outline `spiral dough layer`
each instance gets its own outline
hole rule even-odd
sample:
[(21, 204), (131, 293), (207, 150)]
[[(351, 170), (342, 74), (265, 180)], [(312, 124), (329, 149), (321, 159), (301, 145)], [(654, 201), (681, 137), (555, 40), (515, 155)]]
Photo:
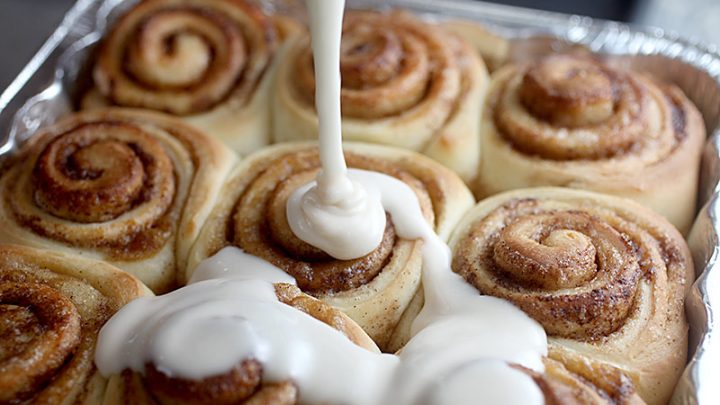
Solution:
[[(477, 112), (482, 102), (487, 82), (486, 69), (477, 52), (466, 42), (435, 25), (423, 22), (406, 12), (397, 11), (386, 13), (352, 11), (345, 14), (342, 38), (340, 67), (342, 80), (341, 99), (344, 139), (398, 146), (429, 155), (457, 172), (466, 182), (475, 177), (479, 159), (479, 141)], [(309, 35), (297, 39), (282, 55), (274, 98), (274, 132), (276, 141), (315, 139), (317, 135), (317, 118), (314, 108), (315, 79)]]
[(94, 350), (98, 331), (105, 321), (122, 306), (133, 299), (150, 292), (137, 279), (107, 264), (60, 253), (9, 245), (0, 244), (0, 349), (0, 403), (96, 403), (101, 400), (107, 383), (97, 372), (93, 363)]
[(109, 261), (134, 274), (156, 291), (168, 290), (175, 282), (176, 268), (183, 268), (190, 247), (222, 184), (235, 159), (233, 154), (217, 142), (171, 118), (155, 114), (113, 110), (78, 114), (41, 131), (24, 147), (0, 180), (3, 199), (0, 205), (0, 217), (5, 225), (0, 230), (0, 241), (10, 242), (65, 251), (78, 252)]
[(83, 99), (83, 108), (112, 105), (157, 110), (184, 117), (191, 123), (223, 140), (235, 150), (246, 153), (267, 144), (270, 129), (269, 106), (269, 89), (273, 74), (273, 55), (284, 39), (298, 29), (290, 19), (267, 17), (255, 3), (243, 0), (147, 0), (133, 7), (117, 21), (102, 42), (93, 73), (95, 87)]
[[(399, 238), (396, 234), (390, 217), (381, 244), (366, 256), (353, 260), (338, 260), (297, 238), (289, 227), (286, 216), (287, 198), (298, 188), (313, 180), (321, 165), (316, 145), (305, 143), (291, 143), (271, 147), (248, 157), (232, 175), (219, 202), (203, 229), (190, 257), (188, 270), (193, 269), (195, 264), (228, 245), (234, 245), (275, 265), (293, 276), (302, 290), (319, 298), (349, 315), (383, 348), (390, 338), (394, 328), (419, 286), (422, 262), (419, 242)], [(405, 182), (416, 192), (427, 220), (433, 224), (442, 237), (446, 238), (453, 225), (472, 203), (472, 196), (455, 174), (429, 159), (407, 151), (386, 147), (348, 143), (345, 148), (348, 165), (354, 168), (377, 171), (393, 176)]]
[(628, 200), (587, 192), (556, 188), (538, 188), (505, 193), (483, 201), (465, 217), (453, 235), (450, 245), (453, 251), (453, 270), (461, 275), (481, 293), (501, 297), (512, 302), (541, 324), (549, 335), (550, 346), (567, 358), (582, 357), (619, 367), (637, 386), (639, 394), (649, 403), (666, 403), (685, 364), (688, 328), (684, 315), (684, 296), (693, 278), (692, 262), (688, 248), (681, 235), (665, 220), (648, 209)]
[(701, 147), (705, 134), (702, 118), (693, 104), (675, 87), (658, 83), (639, 73), (613, 68), (589, 56), (555, 54), (524, 66), (509, 66), (494, 73), (483, 118), (482, 139), (483, 160), (475, 191), (480, 198), (503, 191), (532, 186), (561, 186), (592, 190), (634, 199), (654, 209), (667, 218), (683, 232), (687, 232), (694, 216), (697, 180)]

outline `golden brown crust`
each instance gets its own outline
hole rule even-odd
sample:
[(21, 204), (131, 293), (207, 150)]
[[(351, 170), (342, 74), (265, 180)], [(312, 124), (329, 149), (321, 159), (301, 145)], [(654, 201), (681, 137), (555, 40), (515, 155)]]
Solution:
[(94, 349), (99, 329), (112, 314), (133, 298), (151, 293), (138, 280), (108, 264), (65, 254), (11, 245), (0, 244), (0, 377), (0, 403), (20, 403), (27, 400), (36, 403), (98, 403), (104, 391), (106, 380), (99, 375), (93, 363)]
[[(680, 234), (665, 220), (648, 209), (630, 201), (588, 192), (556, 188), (537, 188), (505, 193), (485, 200), (468, 213), (453, 235), (450, 245), (453, 251), (453, 270), (461, 275), (481, 293), (508, 299), (540, 323), (548, 333), (550, 343), (567, 359), (586, 358), (598, 363), (617, 366), (631, 378), (644, 400), (652, 404), (667, 401), (684, 365), (687, 347), (687, 330), (683, 302), (693, 276), (692, 260), (687, 245)], [(584, 366), (580, 361), (574, 360), (576, 366)]]
[[(479, 156), (479, 145), (477, 112), (480, 108), (487, 81), (487, 74), (483, 63), (476, 51), (462, 39), (443, 30), (439, 26), (424, 22), (407, 12), (401, 11), (384, 12), (350, 11), (345, 14), (341, 51), (342, 99), (344, 139), (398, 146), (427, 154), (459, 173), (463, 179), (469, 180), (476, 175)], [(315, 86), (309, 35), (305, 34), (280, 55), (282, 62), (279, 69), (274, 104), (275, 141), (316, 139), (317, 122), (314, 106), (314, 92)]]
[(218, 142), (172, 118), (158, 114), (118, 109), (108, 109), (75, 114), (50, 127), (43, 129), (26, 144), (0, 180), (3, 198), (0, 207), (0, 217), (6, 225), (0, 231), (0, 241), (4, 241), (73, 252), (82, 252), (96, 258), (107, 260), (136, 275), (157, 291), (166, 290), (175, 283), (175, 268), (183, 268), (188, 251), (227, 173), (236, 157)]
[(494, 73), (484, 113), (481, 133), (483, 156), (480, 173), (474, 190), (480, 198), (511, 189), (536, 186), (562, 186), (585, 189), (631, 198), (649, 206), (664, 215), (684, 233), (688, 230), (694, 214), (699, 158), (705, 131), (701, 116), (691, 102), (676, 87), (656, 83), (652, 78), (635, 72), (616, 69), (589, 55), (571, 54), (554, 54), (527, 64), (506, 67)]
[[(420, 282), (421, 258), (419, 242), (400, 239), (395, 234), (392, 221), (388, 221), (384, 239), (380, 246), (366, 256), (355, 260), (337, 260), (300, 240), (290, 230), (285, 213), (286, 199), (298, 187), (313, 179), (320, 166), (317, 147), (311, 143), (279, 144), (246, 158), (231, 176), (224, 194), (194, 247), (188, 270), (201, 260), (229, 245), (237, 246), (274, 264), (295, 277), (301, 289), (342, 310), (362, 326), (382, 347), (389, 337), (400, 316), (416, 291)], [(349, 144), (345, 147), (348, 166), (356, 168), (379, 171), (402, 180), (416, 192), (427, 220), (433, 223), (441, 236), (446, 238), (455, 222), (472, 201), (468, 191), (457, 176), (437, 163), (411, 152), (372, 145)]]
[[(347, 13), (344, 19), (340, 66), (342, 79), (341, 102), (344, 116), (352, 118), (375, 119), (400, 114), (414, 107), (425, 97), (439, 96), (439, 91), (445, 87), (445, 80), (454, 80), (456, 88), (458, 78), (443, 72), (453, 66), (452, 53), (430, 34), (420, 30), (421, 25), (415, 22), (408, 16), (399, 12), (388, 14), (369, 12), (353, 11)], [(298, 79), (295, 83), (297, 95), (312, 105), (314, 101), (315, 83), (311, 47), (306, 43), (294, 63)], [(389, 24), (392, 19), (397, 25)]]

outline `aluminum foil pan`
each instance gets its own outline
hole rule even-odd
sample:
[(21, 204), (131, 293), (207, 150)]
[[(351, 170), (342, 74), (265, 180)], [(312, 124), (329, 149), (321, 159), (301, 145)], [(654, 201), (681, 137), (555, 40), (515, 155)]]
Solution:
[[(715, 381), (720, 373), (720, 339), (713, 308), (720, 309), (720, 190), (717, 183), (720, 178), (720, 55), (717, 48), (686, 40), (673, 33), (654, 28), (639, 28), (624, 24), (581, 17), (464, 0), (437, 1), (433, 0), (348, 0), (348, 6), (358, 8), (407, 8), (433, 19), (460, 18), (479, 21), (495, 34), (507, 39), (507, 57), (512, 60), (534, 58), (546, 53), (581, 46), (606, 56), (610, 62), (649, 72), (659, 78), (677, 84), (693, 100), (703, 114), (708, 132), (708, 140), (703, 154), (698, 214), (689, 239), (695, 262), (697, 278), (686, 304), (690, 326), (690, 360), (672, 399), (674, 404), (715, 404), (720, 402), (720, 385)], [(12, 83), (0, 96), (0, 161), (12, 154), (18, 146), (39, 128), (53, 122), (59, 117), (73, 110), (75, 97), (83, 86), (81, 78), (87, 76), (87, 61), (110, 21), (138, 0), (78, 0), (52, 35)], [(300, 0), (274, 0), (262, 2), (263, 6), (282, 11), (297, 12)]]

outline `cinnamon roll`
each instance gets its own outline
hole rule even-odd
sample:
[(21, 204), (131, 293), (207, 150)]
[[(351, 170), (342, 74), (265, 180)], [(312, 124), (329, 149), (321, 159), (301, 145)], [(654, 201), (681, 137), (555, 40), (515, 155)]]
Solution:
[(0, 223), (0, 241), (74, 253), (105, 260), (135, 275), (156, 292), (166, 291), (176, 283), (176, 269), (184, 269), (189, 250), (211, 208), (223, 182), (236, 159), (235, 155), (219, 142), (173, 118), (154, 113), (112, 109), (76, 114), (40, 131), (25, 145), (0, 178)]
[(108, 264), (61, 253), (1, 244), (0, 252), (0, 402), (9, 404), (22, 403), (64, 403), (93, 404), (101, 402), (107, 382), (97, 371), (93, 363), (94, 350), (99, 329), (119, 308), (134, 298), (151, 293), (138, 280)]
[(700, 113), (677, 87), (656, 82), (642, 74), (612, 68), (588, 56), (555, 54), (525, 66), (507, 66), (494, 74), (484, 113), (481, 133), (483, 157), (475, 191), (480, 198), (503, 191), (531, 186), (561, 186), (592, 190), (634, 199), (656, 210), (683, 232), (688, 231), (694, 216), (700, 155), (705, 131)]
[(504, 193), (483, 201), (468, 213), (454, 232), (450, 242), (453, 254), (452, 269), (481, 293), (507, 299), (541, 324), (547, 332), (550, 346), (561, 360), (573, 359), (574, 364), (597, 362), (618, 368), (629, 377), (643, 399), (651, 404), (666, 403), (686, 363), (688, 326), (684, 314), (684, 297), (693, 279), (693, 267), (689, 250), (680, 233), (662, 217), (633, 201), (584, 191), (556, 188), (536, 188)]
[[(144, 374), (127, 370), (120, 375), (111, 377), (106, 396), (105, 404), (192, 404), (196, 405), (205, 404), (266, 404), (293, 405), (299, 403), (299, 393), (298, 388), (293, 381), (262, 382), (263, 366), (257, 359), (247, 358), (227, 373), (198, 380), (169, 376), (152, 364), (148, 364)], [(370, 351), (379, 352), (378, 348), (364, 331), (343, 313), (303, 293), (295, 285), (280, 283), (274, 285), (278, 301), (302, 311), (341, 332), (352, 342)]]
[[(226, 246), (236, 246), (248, 253), (262, 258), (292, 275), (303, 292), (310, 294), (343, 311), (355, 321), (384, 349), (397, 323), (418, 289), (422, 264), (420, 241), (399, 239), (389, 217), (381, 244), (366, 256), (353, 260), (337, 260), (295, 236), (288, 224), (286, 214), (287, 201), (292, 192), (314, 179), (320, 167), (318, 150), (314, 143), (286, 143), (263, 149), (244, 160), (232, 174), (218, 203), (206, 222), (192, 251), (188, 265), (188, 276), (199, 261), (214, 254)], [(473, 202), (470, 192), (454, 173), (429, 159), (406, 150), (366, 144), (345, 144), (345, 156), (349, 167), (380, 172), (397, 178), (408, 184), (418, 196), (424, 215), (441, 237), (447, 239), (452, 228)]]
[[(344, 139), (397, 146), (420, 152), (434, 158), (455, 171), (466, 181), (473, 179), (477, 173), (479, 158), (479, 123), (477, 112), (482, 102), (487, 82), (486, 69), (477, 52), (466, 42), (435, 25), (423, 22), (406, 12), (395, 11), (387, 13), (351, 11), (346, 13), (342, 37), (340, 66), (342, 79), (341, 100)], [(315, 81), (309, 36), (305, 35), (294, 42), (282, 53), (273, 103), (274, 136), (276, 141), (316, 139), (318, 122), (314, 106)]]
[(144, 0), (133, 7), (115, 23), (101, 44), (93, 70), (94, 87), (82, 100), (82, 109), (113, 105), (157, 110), (180, 116), (193, 125), (220, 139), (240, 153), (248, 153), (269, 143), (270, 126), (269, 99), (274, 66), (274, 55), (285, 39), (299, 31), (299, 24), (286, 17), (272, 17), (264, 14), (257, 4), (248, 0)]
[(552, 352), (549, 358), (544, 359), (545, 372), (541, 373), (520, 369), (532, 377), (542, 392), (546, 405), (590, 405), (642, 405), (646, 403), (638, 396), (631, 381), (623, 372), (616, 368), (590, 359), (582, 359), (576, 358), (572, 360), (562, 359), (566, 362), (554, 359)]

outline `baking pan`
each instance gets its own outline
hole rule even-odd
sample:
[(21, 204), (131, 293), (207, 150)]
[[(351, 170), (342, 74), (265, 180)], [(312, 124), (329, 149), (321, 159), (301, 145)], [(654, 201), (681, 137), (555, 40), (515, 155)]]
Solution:
[[(550, 52), (581, 46), (605, 56), (610, 63), (625, 65), (678, 85), (698, 107), (703, 115), (708, 131), (708, 138), (703, 154), (698, 203), (698, 214), (688, 239), (695, 262), (697, 279), (686, 302), (686, 309), (691, 327), (689, 363), (675, 390), (673, 404), (720, 404), (720, 385), (715, 381), (720, 374), (720, 338), (712, 308), (720, 308), (720, 251), (718, 236), (720, 232), (720, 191), (717, 186), (720, 175), (720, 54), (717, 47), (687, 40), (672, 32), (577, 16), (464, 0), (439, 1), (435, 0), (348, 0), (348, 6), (355, 8), (406, 8), (431, 19), (463, 18), (480, 22), (493, 33), (507, 40), (507, 59), (520, 60), (537, 57)], [(81, 78), (90, 76), (85, 71), (90, 55), (111, 20), (138, 0), (78, 0), (51, 36), (0, 97), (0, 161), (12, 155), (19, 145), (39, 128), (52, 123), (59, 117), (73, 110), (76, 96), (83, 86)], [(275, 0), (262, 2), (263, 7), (286, 13), (302, 13), (302, 2), (298, 0)]]

